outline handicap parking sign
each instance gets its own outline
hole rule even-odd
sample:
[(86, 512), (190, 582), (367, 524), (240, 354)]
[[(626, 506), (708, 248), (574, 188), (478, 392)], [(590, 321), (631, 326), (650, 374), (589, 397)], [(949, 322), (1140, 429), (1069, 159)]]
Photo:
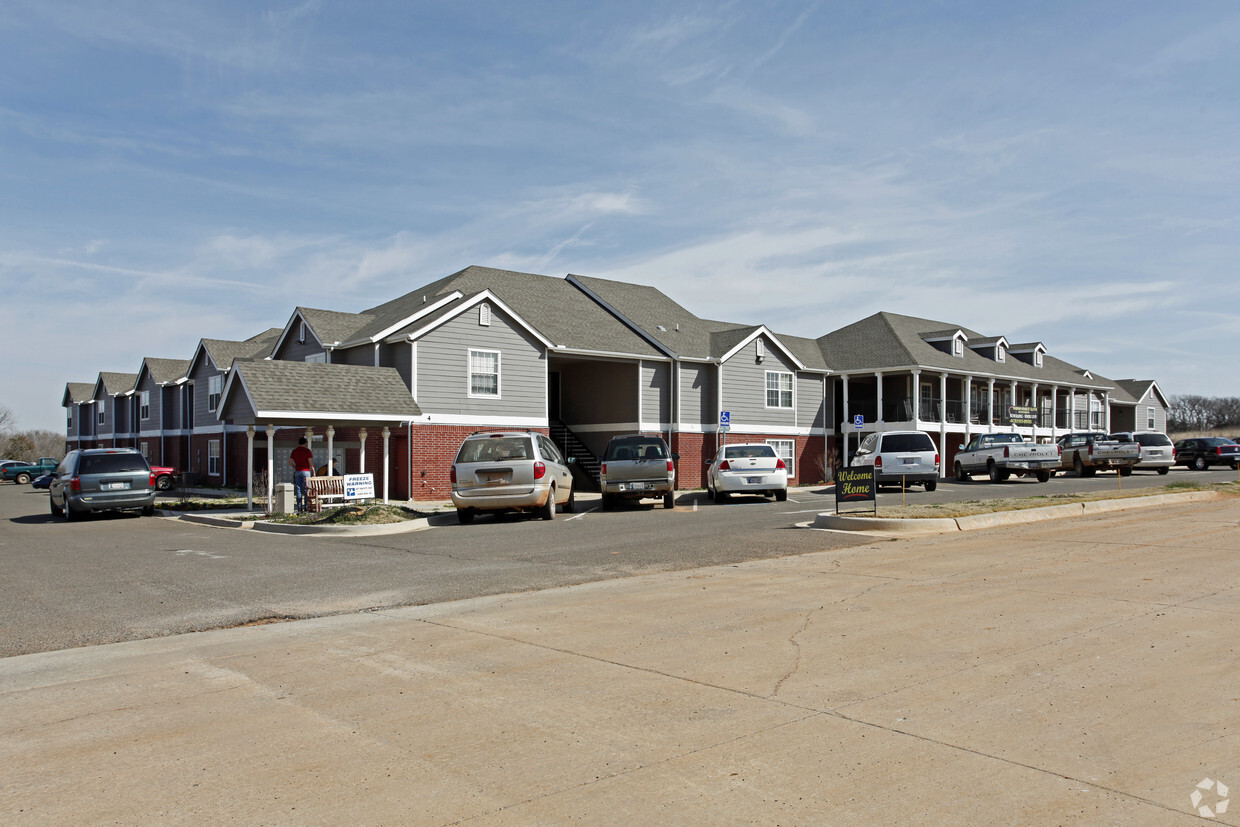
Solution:
[(864, 425), (863, 415), (859, 414), (854, 416), (853, 424), (855, 430), (862, 430)]
[(720, 425), (725, 427), (730, 425), (730, 411), (721, 411), (720, 418)]

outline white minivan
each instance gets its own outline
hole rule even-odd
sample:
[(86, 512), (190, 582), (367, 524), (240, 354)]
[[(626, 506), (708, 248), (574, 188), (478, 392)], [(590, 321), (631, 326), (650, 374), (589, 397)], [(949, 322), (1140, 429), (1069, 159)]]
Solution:
[(850, 464), (853, 467), (873, 467), (875, 471), (875, 486), (923, 484), (927, 492), (935, 491), (940, 474), (940, 456), (930, 436), (922, 431), (889, 431), (871, 433), (861, 443)]

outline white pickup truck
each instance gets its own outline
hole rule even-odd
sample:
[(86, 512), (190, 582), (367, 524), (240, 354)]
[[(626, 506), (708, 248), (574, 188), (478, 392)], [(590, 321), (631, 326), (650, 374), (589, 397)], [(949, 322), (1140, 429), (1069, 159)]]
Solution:
[(1114, 469), (1122, 476), (1131, 475), (1133, 468), (1140, 459), (1140, 445), (1134, 442), (1124, 443), (1112, 439), (1104, 432), (1085, 432), (1064, 435), (1057, 440), (1061, 451), (1062, 470), (1074, 470), (1080, 478), (1092, 476), (1100, 469)]
[(954, 461), (955, 476), (958, 481), (970, 480), (973, 474), (987, 473), (991, 482), (1001, 482), (1013, 475), (1018, 476), (1034, 475), (1038, 482), (1047, 482), (1060, 465), (1059, 447), (1055, 445), (1025, 442), (1021, 435), (1016, 433), (995, 433), (975, 435), (967, 445), (960, 445)]

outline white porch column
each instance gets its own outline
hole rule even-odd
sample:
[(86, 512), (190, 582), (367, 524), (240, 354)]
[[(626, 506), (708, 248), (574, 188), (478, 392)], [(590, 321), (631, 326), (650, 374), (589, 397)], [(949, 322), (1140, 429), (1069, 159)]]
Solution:
[(911, 377), (912, 385), (912, 411), (913, 427), (916, 428), (920, 418), (919, 400), (920, 398), (920, 370), (914, 370)]
[(876, 423), (880, 423), (884, 422), (883, 407), (883, 372), (875, 372), (877, 392), (876, 397), (877, 403), (877, 407), (875, 419)]
[(367, 428), (363, 427), (359, 429), (360, 449), (360, 455), (359, 460), (360, 464), (359, 473), (364, 474), (366, 471), (366, 441), (368, 433)]
[(1109, 391), (1105, 391), (1103, 395), (1103, 416), (1104, 430), (1109, 434), (1111, 431), (1111, 411), (1109, 401)]
[(384, 464), (383, 487), (383, 497), (385, 505), (389, 499), (389, 479), (391, 470), (389, 449), (390, 429), (385, 426), (382, 430)]
[(1037, 431), (1041, 408), (1040, 401), (1038, 397), (1038, 391), (1039, 387), (1037, 383), (1032, 384), (1032, 405), (1035, 411), (1032, 420), (1032, 441), (1036, 443)]
[(965, 437), (964, 442), (967, 444), (971, 438), (971, 400), (972, 392), (971, 385), (973, 380), (971, 375), (965, 377), (963, 388), (963, 413), (965, 425)]
[(847, 467), (849, 459), (849, 435), (852, 428), (850, 412), (849, 387), (849, 374), (841, 374), (842, 386), (844, 421), (841, 425), (841, 429), (843, 437), (843, 442), (841, 460), (843, 466)]
[(942, 458), (941, 470), (946, 466), (947, 446), (946, 430), (947, 406), (947, 372), (940, 373), (940, 440), (939, 444), (940, 454)]
[(994, 391), (995, 379), (992, 377), (988, 379), (987, 421), (987, 433), (993, 433), (994, 415)]
[(267, 475), (267, 489), (266, 493), (267, 501), (267, 512), (271, 514), (274, 510), (274, 475), (275, 459), (274, 454), (275, 450), (274, 441), (276, 430), (274, 426), (269, 424), (266, 429), (268, 448)]
[(1068, 419), (1067, 424), (1069, 431), (1075, 430), (1076, 396), (1076, 392), (1075, 387), (1069, 389), (1068, 406)]
[(252, 425), (247, 427), (246, 431), (247, 439), (247, 492), (246, 496), (247, 506), (247, 510), (253, 510), (253, 485), (254, 463), (253, 450), (255, 430)]
[(335, 476), (334, 465), (333, 445), (334, 433), (334, 426), (329, 425), (326, 429), (327, 451), (327, 476)]
[(1055, 439), (1057, 432), (1057, 411), (1058, 385), (1053, 385), (1051, 391), (1051, 418), (1052, 440)]

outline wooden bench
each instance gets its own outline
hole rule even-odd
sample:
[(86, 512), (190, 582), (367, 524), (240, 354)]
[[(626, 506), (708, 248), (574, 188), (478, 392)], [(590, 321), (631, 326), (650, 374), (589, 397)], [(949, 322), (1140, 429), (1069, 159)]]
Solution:
[(307, 479), (306, 502), (306, 510), (313, 512), (320, 512), (324, 503), (343, 503), (345, 498), (344, 481), (343, 476), (312, 476)]

